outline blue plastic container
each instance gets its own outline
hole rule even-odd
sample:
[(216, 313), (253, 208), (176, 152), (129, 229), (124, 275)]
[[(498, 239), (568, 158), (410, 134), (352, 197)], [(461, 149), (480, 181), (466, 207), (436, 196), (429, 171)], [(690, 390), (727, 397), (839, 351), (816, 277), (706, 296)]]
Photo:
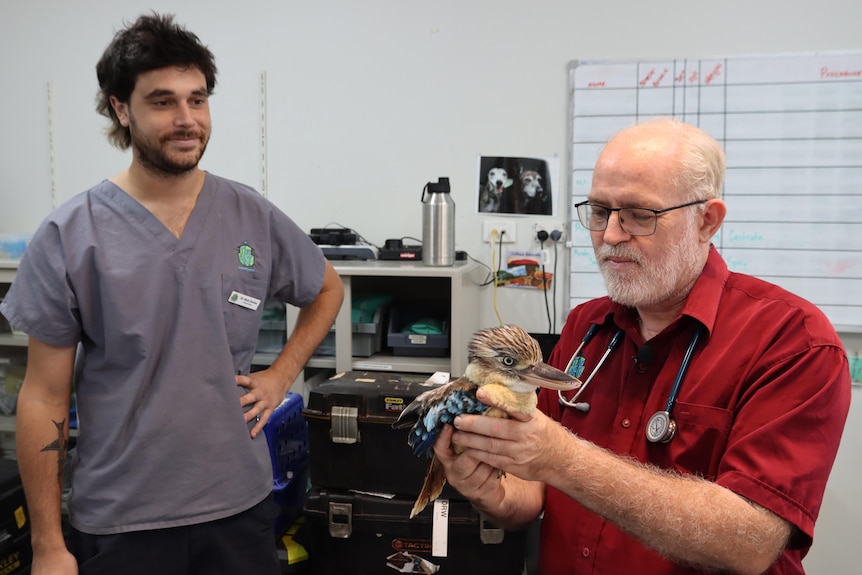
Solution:
[(264, 427), (264, 431), (270, 451), (273, 473), (273, 498), (282, 510), (275, 526), (277, 536), (281, 535), (299, 514), (304, 506), (309, 480), (309, 447), (308, 428), (302, 413), (304, 405), (301, 394), (288, 393), (282, 403), (276, 409)]

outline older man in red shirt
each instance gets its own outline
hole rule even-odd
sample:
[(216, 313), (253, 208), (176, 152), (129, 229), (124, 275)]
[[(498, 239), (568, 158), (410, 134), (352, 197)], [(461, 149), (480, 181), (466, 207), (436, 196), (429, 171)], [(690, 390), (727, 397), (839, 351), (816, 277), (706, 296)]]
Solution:
[[(541, 391), (540, 412), (531, 418), (516, 414), (509, 420), (460, 415), (434, 446), (451, 484), (492, 517), (508, 527), (526, 524), (544, 511), (539, 552), (540, 572), (551, 575), (594, 573), (692, 574), (713, 572), (804, 574), (801, 561), (812, 543), (814, 525), (844, 427), (850, 400), (850, 378), (846, 351), (830, 322), (812, 303), (757, 278), (731, 272), (710, 242), (727, 213), (721, 195), (725, 166), (723, 149), (702, 130), (673, 120), (659, 120), (624, 129), (608, 143), (598, 159), (588, 200), (577, 205), (579, 220), (589, 230), (609, 295), (580, 305), (571, 312), (549, 363), (592, 381), (578, 394)], [(451, 449), (452, 442), (465, 450), (460, 456)], [(509, 474), (498, 478), (498, 467)]]

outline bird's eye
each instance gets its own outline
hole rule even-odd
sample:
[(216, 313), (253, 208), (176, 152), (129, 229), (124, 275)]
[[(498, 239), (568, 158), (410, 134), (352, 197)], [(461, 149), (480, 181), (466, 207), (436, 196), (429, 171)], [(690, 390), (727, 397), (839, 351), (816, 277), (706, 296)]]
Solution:
[(512, 366), (515, 362), (515, 361), (512, 357), (508, 356), (504, 356), (502, 360), (504, 365), (507, 366)]

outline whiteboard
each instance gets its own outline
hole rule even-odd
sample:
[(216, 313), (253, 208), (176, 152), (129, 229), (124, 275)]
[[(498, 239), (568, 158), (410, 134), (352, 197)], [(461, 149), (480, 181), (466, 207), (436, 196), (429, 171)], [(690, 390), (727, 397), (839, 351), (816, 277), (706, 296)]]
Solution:
[[(704, 129), (723, 145), (727, 156), (727, 175), (723, 197), (728, 206), (727, 217), (713, 240), (731, 270), (754, 275), (804, 297), (822, 309), (839, 331), (862, 331), (862, 52), (766, 55), (729, 58), (640, 61), (575, 61), (570, 64), (571, 201), (583, 201), (589, 193), (593, 166), (603, 145), (615, 132), (641, 119), (656, 116), (675, 117)], [(570, 306), (607, 294), (593, 254), (589, 233), (578, 223), (576, 211), (571, 210)]]

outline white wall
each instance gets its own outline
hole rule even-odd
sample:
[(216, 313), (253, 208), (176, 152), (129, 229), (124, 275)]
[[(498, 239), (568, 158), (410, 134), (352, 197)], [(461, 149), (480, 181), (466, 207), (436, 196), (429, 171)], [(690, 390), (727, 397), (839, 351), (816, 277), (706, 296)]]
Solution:
[[(109, 147), (102, 135), (103, 119), (94, 112), (95, 63), (117, 27), (149, 9), (175, 12), (216, 54), (220, 75), (213, 107), (214, 135), (203, 164), (210, 171), (261, 187), (260, 77), (267, 74), (268, 195), (306, 229), (334, 222), (353, 228), (378, 246), (388, 238), (421, 235), (420, 195), (424, 183), (448, 175), (457, 205), (457, 247), (490, 265), (489, 247), (481, 242), (481, 224), (490, 217), (473, 213), (477, 155), (560, 156), (561, 184), (566, 185), (567, 62), (574, 59), (702, 57), (774, 52), (803, 52), (862, 48), (858, 26), (862, 4), (855, 0), (787, 1), (727, 0), (723, 2), (664, 1), (440, 0), (197, 1), (133, 0), (6, 0), (0, 3), (0, 76), (3, 86), (0, 113), (0, 233), (31, 232), (52, 206), (52, 175), (59, 202), (126, 167), (130, 157)], [(856, 406), (825, 505), (817, 542), (807, 563), (812, 574), (856, 572), (852, 537), (862, 529), (862, 512), (850, 487), (862, 465), (855, 450), (862, 420)], [(498, 292), (497, 301), (502, 318), (533, 331), (547, 331), (544, 301), (539, 294), (509, 289)], [(535, 221), (551, 224), (567, 220), (565, 209), (558, 217), (518, 219), (516, 249), (536, 247), (529, 241)], [(484, 288), (480, 319), (485, 326), (497, 323), (490, 288)], [(557, 290), (557, 331), (566, 315), (566, 284)], [(53, 128), (49, 129), (47, 84), (51, 83)], [(567, 276), (562, 256), (558, 276)], [(565, 192), (555, 199), (567, 205)]]

